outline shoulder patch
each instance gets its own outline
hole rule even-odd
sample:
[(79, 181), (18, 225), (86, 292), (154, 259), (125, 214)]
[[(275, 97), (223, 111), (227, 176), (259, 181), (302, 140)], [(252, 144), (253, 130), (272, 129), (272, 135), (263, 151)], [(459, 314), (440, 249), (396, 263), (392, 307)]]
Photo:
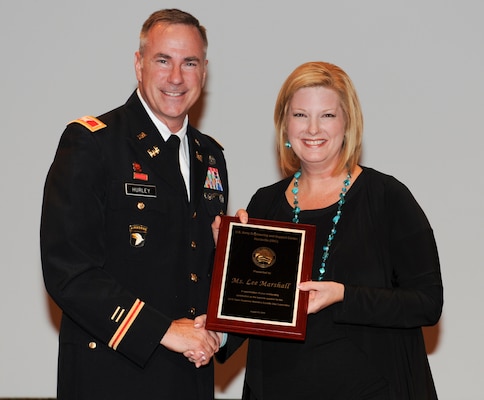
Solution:
[(88, 129), (92, 132), (105, 128), (107, 125), (103, 123), (103, 122), (96, 118), (91, 116), (85, 116), (78, 119), (71, 121), (71, 123), (78, 123), (82, 125)]

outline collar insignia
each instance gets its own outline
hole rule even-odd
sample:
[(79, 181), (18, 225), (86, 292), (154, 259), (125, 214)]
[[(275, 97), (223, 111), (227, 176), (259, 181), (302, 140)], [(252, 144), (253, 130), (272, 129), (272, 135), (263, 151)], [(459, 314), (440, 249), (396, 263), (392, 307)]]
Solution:
[(147, 134), (144, 132), (142, 132), (137, 135), (138, 140), (141, 140), (145, 138), (146, 136), (147, 138)]
[(153, 148), (152, 149), (148, 149), (147, 151), (151, 158), (152, 158), (158, 155), (160, 152), (159, 148), (157, 146), (153, 146)]

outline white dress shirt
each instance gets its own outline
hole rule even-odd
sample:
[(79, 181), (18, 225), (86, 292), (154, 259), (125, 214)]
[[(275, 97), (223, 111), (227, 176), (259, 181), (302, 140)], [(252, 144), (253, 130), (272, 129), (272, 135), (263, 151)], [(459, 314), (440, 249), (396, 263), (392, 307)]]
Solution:
[(137, 90), (137, 94), (143, 106), (158, 130), (165, 141), (167, 141), (171, 134), (177, 135), (180, 139), (179, 158), (180, 169), (185, 182), (185, 187), (187, 192), (188, 200), (190, 200), (190, 164), (188, 140), (186, 133), (188, 124), (188, 116), (185, 117), (182, 128), (178, 132), (172, 133), (165, 124), (156, 117), (142, 97), (138, 88)]

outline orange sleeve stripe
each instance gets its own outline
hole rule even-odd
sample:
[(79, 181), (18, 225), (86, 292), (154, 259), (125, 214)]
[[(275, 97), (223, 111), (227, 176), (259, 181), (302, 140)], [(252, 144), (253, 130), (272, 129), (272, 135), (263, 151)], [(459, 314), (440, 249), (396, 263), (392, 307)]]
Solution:
[(108, 346), (115, 350), (116, 350), (119, 345), (139, 314), (145, 303), (138, 299), (136, 300), (124, 319), (112, 337), (108, 344)]

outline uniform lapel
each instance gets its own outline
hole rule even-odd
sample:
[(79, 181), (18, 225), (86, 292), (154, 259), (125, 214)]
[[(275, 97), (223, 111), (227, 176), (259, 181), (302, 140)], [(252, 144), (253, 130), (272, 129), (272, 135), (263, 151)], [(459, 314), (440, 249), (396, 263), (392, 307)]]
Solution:
[(191, 186), (191, 197), (193, 208), (196, 208), (202, 196), (205, 182), (208, 164), (208, 156), (206, 147), (203, 144), (202, 138), (199, 138), (195, 131), (188, 125), (187, 134), (189, 139), (190, 155), (190, 164)]
[(145, 162), (151, 170), (170, 186), (172, 190), (183, 195), (187, 199), (185, 187), (180, 185), (177, 170), (178, 166), (173, 164), (167, 156), (168, 149), (166, 143), (144, 109), (135, 92), (127, 102), (126, 107), (131, 116), (128, 120), (132, 121), (129, 132), (128, 140), (134, 150), (139, 156), (141, 162)]

